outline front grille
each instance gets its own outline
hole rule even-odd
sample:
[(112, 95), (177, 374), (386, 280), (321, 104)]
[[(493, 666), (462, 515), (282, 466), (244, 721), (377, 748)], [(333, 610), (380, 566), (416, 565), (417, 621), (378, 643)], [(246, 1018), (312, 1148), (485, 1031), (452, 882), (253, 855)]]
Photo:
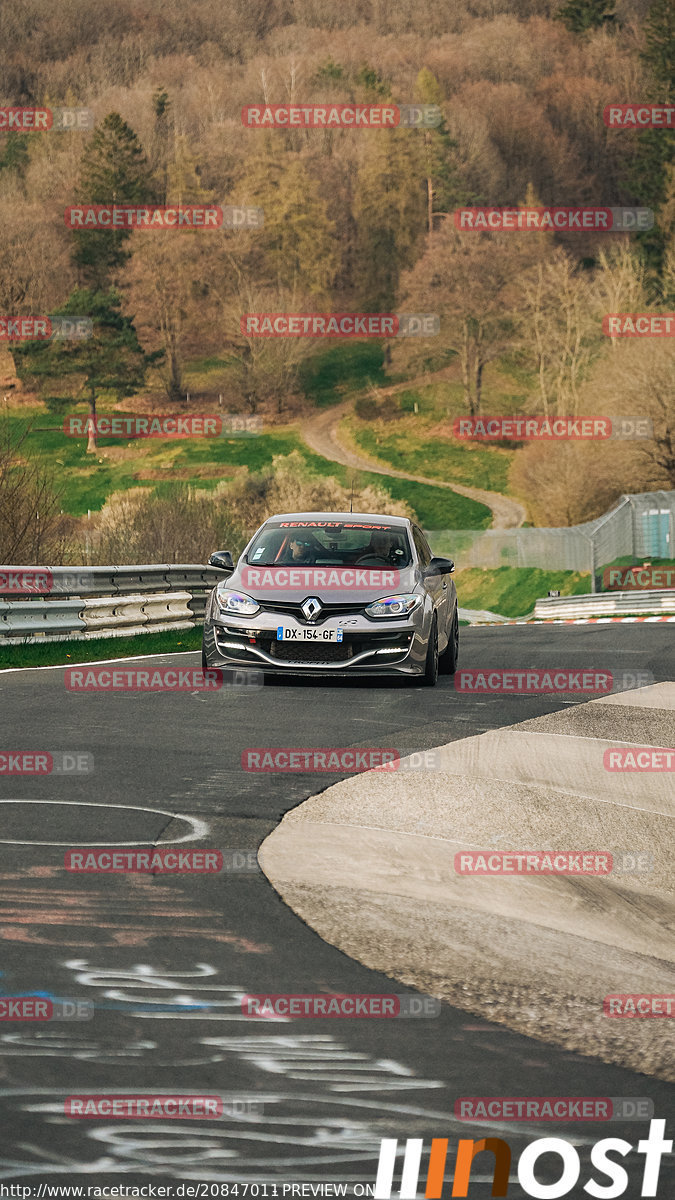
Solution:
[(270, 643), (268, 652), (273, 657), (285, 662), (308, 663), (316, 664), (346, 662), (352, 657), (351, 647), (338, 643), (326, 643), (320, 644), (284, 641)]
[[(322, 643), (290, 641), (277, 641), (271, 634), (268, 641), (263, 638), (258, 639), (261, 646), (271, 657), (287, 662), (327, 663), (348, 662), (355, 656), (365, 651), (373, 651), (390, 646), (401, 648), (401, 658), (407, 653), (412, 639), (412, 633), (398, 634), (380, 630), (372, 632), (345, 633), (343, 643)], [(386, 658), (396, 661), (400, 656), (392, 654)], [(384, 655), (378, 661), (385, 661)], [(376, 661), (375, 654), (372, 661)]]
[[(312, 621), (311, 624), (319, 625), (325, 622), (330, 616), (358, 615), (362, 614), (366, 605), (357, 605), (353, 602), (333, 603), (321, 601), (322, 609), (316, 620)], [(283, 613), (294, 616), (298, 621), (304, 624), (308, 624), (301, 608), (301, 602), (293, 603), (286, 601), (273, 601), (265, 600), (260, 602), (262, 610), (274, 613)]]

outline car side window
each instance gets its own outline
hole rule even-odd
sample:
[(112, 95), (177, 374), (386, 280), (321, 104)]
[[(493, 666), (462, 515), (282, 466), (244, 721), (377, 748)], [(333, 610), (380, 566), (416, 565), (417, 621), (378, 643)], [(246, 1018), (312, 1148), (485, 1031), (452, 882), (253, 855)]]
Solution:
[(430, 549), (422, 533), (417, 527), (413, 527), (413, 539), (421, 567), (425, 569), (430, 563), (432, 556)]

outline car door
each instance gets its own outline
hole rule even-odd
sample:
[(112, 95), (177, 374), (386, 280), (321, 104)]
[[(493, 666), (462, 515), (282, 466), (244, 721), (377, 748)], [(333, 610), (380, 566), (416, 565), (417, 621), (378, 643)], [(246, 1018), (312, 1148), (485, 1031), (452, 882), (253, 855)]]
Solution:
[[(432, 600), (437, 616), (440, 649), (444, 649), (448, 623), (448, 609), (447, 605), (448, 589), (448, 576), (438, 576), (425, 577), (424, 585)], [(417, 526), (413, 526), (413, 538), (422, 573), (427, 568), (433, 556), (429, 546), (422, 532)]]

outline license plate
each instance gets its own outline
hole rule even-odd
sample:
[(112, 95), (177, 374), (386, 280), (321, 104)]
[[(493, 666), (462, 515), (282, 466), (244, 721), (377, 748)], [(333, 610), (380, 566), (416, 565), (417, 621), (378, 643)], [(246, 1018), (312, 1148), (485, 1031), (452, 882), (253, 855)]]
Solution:
[(279, 626), (277, 629), (277, 640), (313, 642), (343, 642), (343, 631), (340, 629), (323, 629), (315, 627), (296, 629)]

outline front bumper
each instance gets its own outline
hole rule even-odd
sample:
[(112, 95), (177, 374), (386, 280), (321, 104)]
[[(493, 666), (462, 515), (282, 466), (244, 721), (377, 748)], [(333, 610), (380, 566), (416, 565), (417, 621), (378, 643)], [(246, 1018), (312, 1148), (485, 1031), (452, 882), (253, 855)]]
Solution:
[(310, 642), (276, 641), (277, 628), (280, 623), (289, 628), (308, 628), (291, 615), (264, 612), (253, 618), (241, 618), (221, 615), (207, 617), (204, 628), (204, 649), (210, 667), (249, 667), (275, 674), (386, 675), (418, 675), (423, 673), (426, 653), (426, 644), (419, 611), (411, 619), (374, 621), (362, 616), (328, 617), (316, 625), (317, 630), (342, 629), (343, 642)]

